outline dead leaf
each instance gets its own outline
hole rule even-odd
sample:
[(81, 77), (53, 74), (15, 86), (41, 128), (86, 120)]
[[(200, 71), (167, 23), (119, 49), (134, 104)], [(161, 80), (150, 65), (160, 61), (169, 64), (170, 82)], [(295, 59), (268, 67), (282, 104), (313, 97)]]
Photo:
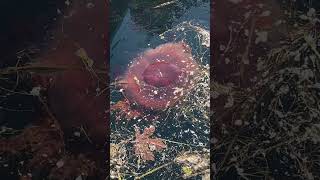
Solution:
[(86, 51), (82, 48), (81, 48), (77, 50), (75, 54), (79, 57), (80, 57), (83, 62), (85, 65), (87, 69), (91, 69), (93, 66), (94, 62), (88, 55)]
[(144, 160), (146, 161), (151, 160), (149, 161), (154, 161), (154, 155), (152, 151), (155, 150), (155, 151), (159, 151), (165, 148), (166, 148), (166, 144), (164, 143), (162, 139), (158, 138), (150, 138), (151, 134), (152, 136), (156, 128), (153, 126), (148, 127), (150, 128), (145, 128), (142, 134), (140, 134), (140, 130), (139, 128), (135, 128), (135, 134), (136, 138), (134, 146), (135, 152), (136, 155), (140, 157)]

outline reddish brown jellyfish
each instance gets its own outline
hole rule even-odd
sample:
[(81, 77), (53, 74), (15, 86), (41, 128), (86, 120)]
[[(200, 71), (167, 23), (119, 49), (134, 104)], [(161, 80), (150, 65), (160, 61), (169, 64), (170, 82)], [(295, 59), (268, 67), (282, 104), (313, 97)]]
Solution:
[(154, 49), (150, 49), (141, 54), (133, 60), (126, 73), (123, 80), (124, 81), (122, 86), (124, 90), (124, 94), (130, 103), (134, 103), (144, 108), (154, 110), (163, 110), (176, 104), (181, 97), (185, 94), (195, 85), (194, 78), (198, 71), (198, 65), (192, 56), (190, 47), (185, 42), (181, 42), (177, 43), (167, 43), (159, 46)]

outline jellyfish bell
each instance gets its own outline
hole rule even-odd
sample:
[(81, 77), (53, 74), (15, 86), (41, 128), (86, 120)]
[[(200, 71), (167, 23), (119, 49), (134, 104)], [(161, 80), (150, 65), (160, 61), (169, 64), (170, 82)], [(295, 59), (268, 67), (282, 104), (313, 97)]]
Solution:
[(162, 61), (161, 61), (150, 64), (147, 68), (146, 68), (142, 74), (143, 79), (146, 83), (147, 84), (157, 87), (165, 87), (170, 85), (177, 81), (179, 76), (181, 75), (181, 71), (177, 65)]
[(193, 87), (195, 83), (194, 78), (199, 70), (198, 64), (196, 62), (193, 58), (190, 47), (185, 42), (179, 42), (177, 43), (169, 43), (163, 44), (153, 49), (146, 50), (146, 51), (133, 60), (132, 64), (129, 67), (122, 80), (122, 87), (124, 90), (124, 94), (130, 103), (134, 103), (143, 108), (150, 110), (163, 110), (176, 104), (180, 98)]

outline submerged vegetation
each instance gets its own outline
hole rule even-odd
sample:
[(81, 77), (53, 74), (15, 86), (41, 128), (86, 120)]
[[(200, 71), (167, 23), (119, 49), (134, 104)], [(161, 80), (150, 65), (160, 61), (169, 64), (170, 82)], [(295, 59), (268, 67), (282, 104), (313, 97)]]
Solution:
[(223, 110), (213, 116), (213, 124), (214, 128), (212, 143), (212, 156), (214, 160), (212, 170), (216, 179), (233, 179), (237, 178), (246, 179), (319, 179), (320, 152), (319, 145), (320, 132), (319, 79), (320, 75), (319, 36), (319, 26), (318, 11), (311, 7), (304, 11), (298, 11), (293, 4), (291, 9), (284, 8), (285, 16), (277, 22), (283, 22), (290, 30), (282, 40), (278, 39), (279, 45), (271, 48), (261, 56), (257, 57), (256, 75), (250, 78), (254, 85), (250, 87), (240, 87), (234, 84), (221, 84), (214, 82), (212, 88), (212, 101), (224, 101)]
[[(178, 42), (182, 41), (191, 46), (193, 58), (199, 65), (199, 73), (194, 77), (193, 81), (188, 88), (182, 89), (183, 94), (176, 103), (166, 109), (158, 111), (146, 111), (133, 103), (123, 95), (123, 88), (115, 86), (111, 89), (111, 105), (111, 148), (110, 152), (111, 162), (111, 178), (116, 179), (137, 179), (160, 178), (164, 179), (173, 178), (203, 178), (208, 179), (210, 174), (209, 161), (209, 144), (210, 128), (209, 123), (210, 109), (209, 63), (209, 47), (207, 43), (210, 41), (209, 31), (205, 29), (200, 25), (193, 22), (183, 22), (175, 27), (159, 35), (159, 39), (164, 42)], [(120, 83), (117, 79), (114, 84)]]
[[(210, 34), (208, 29), (192, 21), (185, 21), (168, 29), (157, 37), (161, 43), (185, 41), (191, 46), (194, 58), (200, 65), (200, 74), (196, 79), (196, 85), (182, 97), (176, 105), (157, 113), (139, 110), (125, 98), (116, 81), (109, 87), (100, 87), (98, 95), (111, 90), (111, 106), (110, 163), (110, 177), (114, 179), (167, 179), (174, 178), (210, 180), (210, 173), (217, 179), (319, 179), (320, 160), (320, 73), (319, 28), (318, 9), (311, 7), (301, 10), (292, 5), (283, 7), (284, 17), (275, 23), (286, 26), (289, 31), (283, 36), (275, 38), (277, 43), (273, 44), (267, 41), (274, 37), (272, 32), (249, 29), (242, 31), (254, 45), (248, 46), (247, 52), (263, 44), (268, 44), (262, 56), (255, 56), (255, 64), (246, 64), (247, 53), (239, 59), (226, 58), (224, 63), (234, 65), (235, 72), (231, 75), (238, 83), (220, 81), (222, 77), (217, 77), (215, 66), (210, 70), (209, 61)], [(64, 138), (69, 132), (64, 132), (47, 103), (47, 88), (33, 84), (39, 80), (32, 78), (41, 75), (77, 69), (104, 76), (110, 73), (104, 68), (91, 68), (92, 59), (86, 56), (85, 49), (79, 49), (78, 54), (82, 63), (82, 67), (40, 65), (31, 61), (37, 50), (32, 48), (17, 53), (18, 63), (14, 66), (0, 69), (0, 109), (10, 113), (10, 117), (1, 113), (0, 144), (0, 173), (19, 179), (43, 178), (56, 179), (73, 179), (100, 178), (108, 172), (94, 158), (96, 152), (89, 148), (87, 155), (76, 151), (92, 145), (85, 126), (81, 126), (71, 132), (72, 140)], [(219, 46), (219, 50), (227, 51), (242, 44), (231, 44)], [(255, 74), (251, 76), (245, 76), (246, 65), (253, 65)], [(170, 1), (166, 3), (154, 4), (155, 9), (165, 8), (177, 1)], [(261, 12), (262, 17), (269, 17), (271, 13), (266, 10)], [(210, 78), (209, 71), (213, 71), (214, 76)], [(21, 98), (30, 104), (22, 102), (16, 98)], [(208, 162), (211, 156), (213, 163)], [(21, 116), (12, 116), (13, 113)], [(229, 1), (235, 3), (241, 1)], [(212, 131), (210, 136), (210, 125)]]

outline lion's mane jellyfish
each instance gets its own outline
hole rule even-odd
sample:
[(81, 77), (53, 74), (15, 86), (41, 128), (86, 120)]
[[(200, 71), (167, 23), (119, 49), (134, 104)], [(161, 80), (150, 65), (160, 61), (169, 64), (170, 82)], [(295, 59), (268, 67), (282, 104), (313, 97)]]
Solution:
[(194, 78), (199, 70), (198, 64), (195, 61), (192, 56), (190, 47), (182, 41), (178, 43), (167, 43), (159, 46), (154, 49), (149, 49), (133, 60), (132, 64), (129, 67), (124, 77), (124, 82), (122, 86), (126, 97), (130, 103), (134, 103), (143, 108), (151, 110), (163, 110), (176, 104), (181, 97), (185, 94), (195, 85)]

